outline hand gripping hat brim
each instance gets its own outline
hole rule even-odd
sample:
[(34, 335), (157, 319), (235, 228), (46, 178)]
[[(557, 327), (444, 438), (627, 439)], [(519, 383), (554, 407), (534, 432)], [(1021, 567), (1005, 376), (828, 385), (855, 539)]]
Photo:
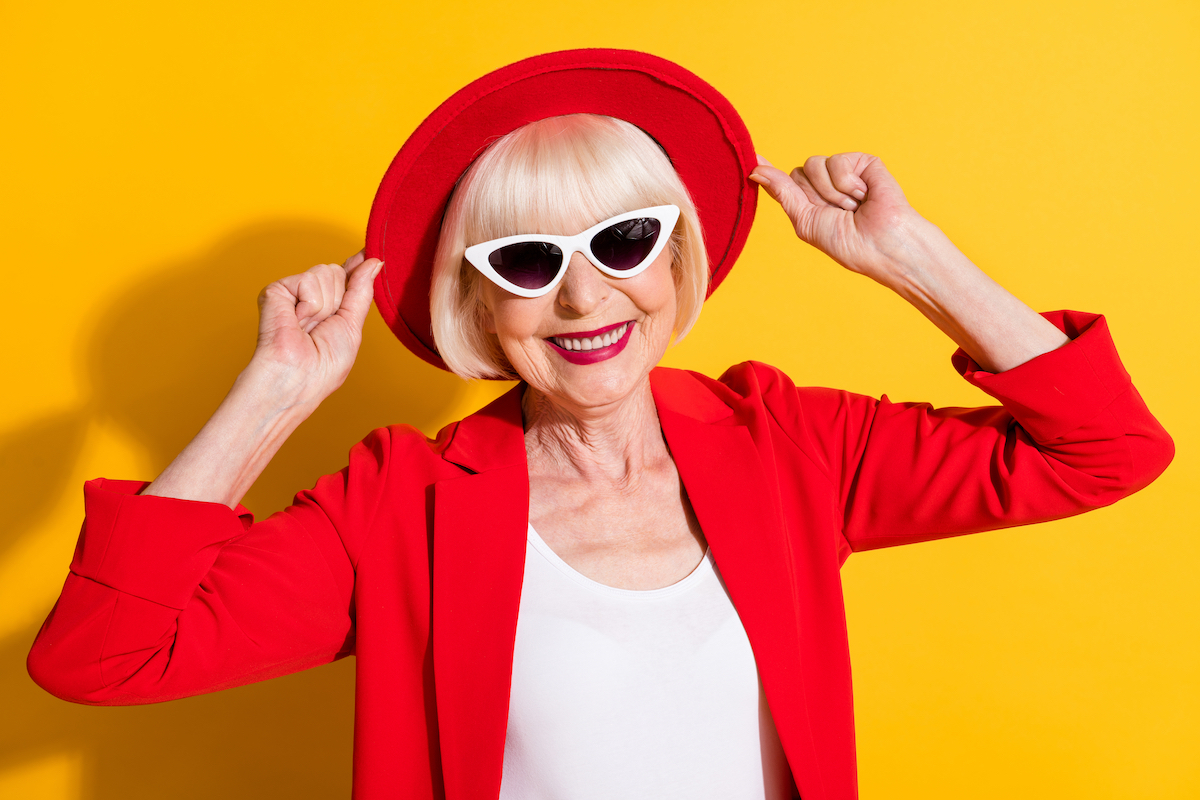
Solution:
[(366, 234), (365, 255), (386, 262), (375, 283), (375, 302), (386, 324), (411, 351), (436, 367), (447, 368), (435, 348), (430, 319), (431, 273), (444, 211), (457, 180), (492, 141), (528, 123), (553, 116), (580, 113), (605, 115), (628, 121), (646, 132), (664, 149), (693, 199), (703, 228), (710, 267), (709, 296), (728, 273), (746, 241), (756, 208), (757, 185), (747, 179), (757, 162), (748, 129), (728, 100), (697, 76), (670, 61), (641, 52), (609, 49), (581, 49), (534, 56), (489, 73), (461, 89), (432, 112), (406, 141), (385, 174), (372, 205)]

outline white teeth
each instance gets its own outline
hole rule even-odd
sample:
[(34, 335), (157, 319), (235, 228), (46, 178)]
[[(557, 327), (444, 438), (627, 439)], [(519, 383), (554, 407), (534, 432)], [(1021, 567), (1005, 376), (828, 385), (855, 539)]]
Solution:
[(585, 351), (611, 346), (619, 341), (626, 333), (631, 323), (626, 323), (618, 328), (601, 335), (590, 338), (573, 338), (558, 336), (552, 337), (553, 341), (559, 346), (566, 350)]

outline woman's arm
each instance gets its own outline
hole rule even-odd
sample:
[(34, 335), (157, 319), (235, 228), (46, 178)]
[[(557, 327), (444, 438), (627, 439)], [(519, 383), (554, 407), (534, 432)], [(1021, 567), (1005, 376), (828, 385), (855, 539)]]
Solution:
[(371, 524), (390, 449), (387, 431), (378, 431), (351, 451), (350, 466), (298, 495), (287, 511), (254, 524), (248, 514), (231, 511), (292, 430), (344, 380), (355, 358), (378, 264), (358, 254), (343, 267), (322, 265), (270, 285), (262, 292), (259, 341), (253, 358), (209, 422), (152, 485), (95, 479), (85, 486), (85, 521), (63, 590), (31, 649), (27, 666), (36, 683), (62, 698), (82, 703), (117, 704), (156, 702), (234, 686), (318, 665), (353, 651), (354, 545)]
[(793, 441), (817, 463), (826, 465), (839, 493), (846, 556), (849, 552), (1055, 519), (1107, 505), (1146, 486), (1168, 466), (1174, 451), (1171, 438), (1148, 410), (1121, 363), (1102, 317), (1067, 311), (1040, 316), (981, 272), (934, 226), (911, 208), (896, 182), (875, 156), (854, 153), (812, 158), (789, 176), (762, 161), (752, 175), (783, 206), (799, 236), (849, 269), (869, 276), (907, 299), (956, 342), (971, 360), (956, 355), (954, 365), (969, 381), (1002, 402), (1003, 407), (937, 409), (922, 403), (895, 403), (826, 389), (797, 389), (779, 373), (762, 382), (778, 388), (765, 394), (767, 405)]
[(359, 349), (363, 324), (371, 303), (373, 281), (383, 263), (377, 259), (364, 260), (361, 252), (341, 266), (326, 264), (270, 284), (260, 295), (260, 321), (258, 343), (253, 358), (209, 421), (194, 439), (141, 494), (221, 503), (234, 508), (288, 437), (318, 405), (344, 382)]
[(1065, 344), (1069, 340), (1061, 331), (990, 278), (961, 253), (937, 226), (922, 217), (908, 203), (900, 187), (878, 158), (864, 153), (842, 153), (828, 158), (813, 156), (788, 176), (762, 159), (750, 177), (764, 187), (788, 215), (799, 237), (852, 271), (869, 276), (910, 302), (953, 340), (984, 369), (992, 373), (1008, 370)]

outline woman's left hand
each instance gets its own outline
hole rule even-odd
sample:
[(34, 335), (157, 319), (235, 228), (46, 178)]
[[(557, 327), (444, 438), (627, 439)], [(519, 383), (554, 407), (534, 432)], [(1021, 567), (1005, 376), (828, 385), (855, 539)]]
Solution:
[(852, 271), (869, 276), (909, 301), (989, 372), (1005, 371), (1067, 343), (1066, 335), (988, 277), (963, 254), (938, 227), (911, 209), (899, 185), (877, 157), (863, 153), (844, 153), (829, 157), (812, 156), (789, 176), (762, 159), (749, 177), (765, 187), (788, 215), (799, 237)]
[(788, 215), (798, 236), (852, 271), (866, 275), (885, 285), (895, 287), (895, 265), (904, 257), (907, 243), (917, 227), (930, 224), (912, 209), (899, 185), (877, 156), (852, 151), (829, 156), (813, 156), (788, 176), (759, 155), (759, 165), (749, 177), (764, 187)]

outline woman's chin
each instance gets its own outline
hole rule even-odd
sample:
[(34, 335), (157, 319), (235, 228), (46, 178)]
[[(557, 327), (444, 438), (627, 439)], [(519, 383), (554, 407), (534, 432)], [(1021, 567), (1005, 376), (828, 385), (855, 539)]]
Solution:
[(635, 353), (631, 348), (624, 353), (612, 358), (588, 364), (573, 363), (556, 355), (551, 356), (553, 379), (548, 381), (536, 380), (528, 381), (536, 390), (552, 401), (582, 408), (601, 408), (620, 404), (636, 394), (644, 387), (646, 378), (654, 364), (634, 357)]
[[(642, 320), (612, 345), (590, 350), (578, 350), (567, 348), (552, 338), (542, 339), (532, 346), (527, 342), (516, 352), (510, 351), (510, 361), (518, 373), (536, 393), (557, 405), (579, 409), (601, 409), (620, 405), (632, 397), (639, 397), (646, 388), (648, 375), (661, 359), (669, 342), (653, 335), (655, 326), (646, 326)], [(521, 363), (511, 355), (518, 355)]]

